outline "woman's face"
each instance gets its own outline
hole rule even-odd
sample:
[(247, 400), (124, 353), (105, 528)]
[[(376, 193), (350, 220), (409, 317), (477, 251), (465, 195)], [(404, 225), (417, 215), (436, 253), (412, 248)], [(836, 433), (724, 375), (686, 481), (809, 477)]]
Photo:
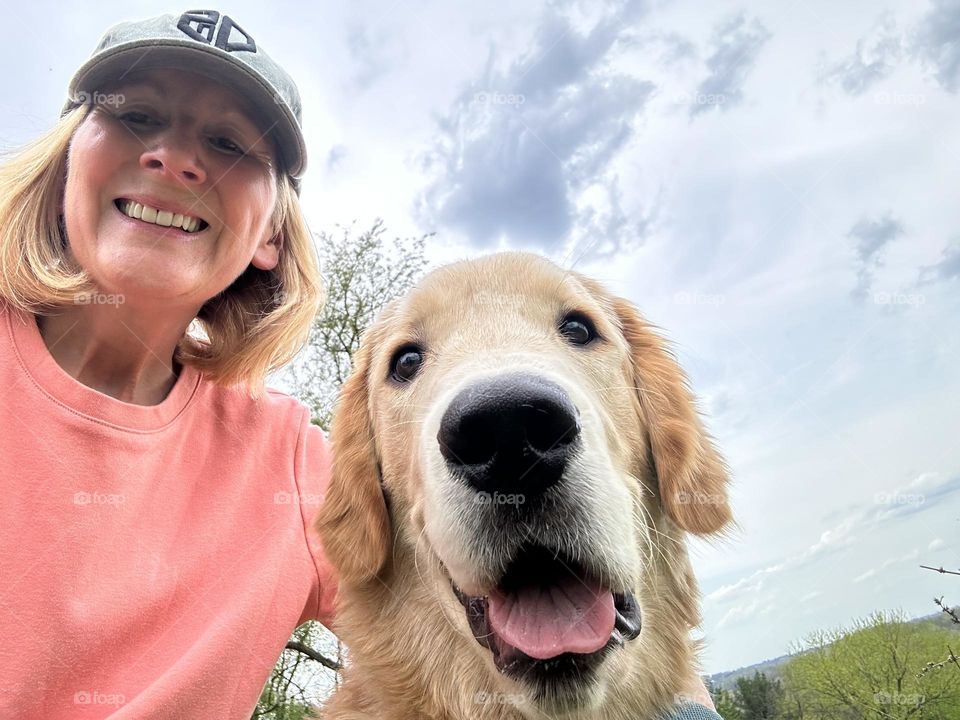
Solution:
[(90, 113), (75, 133), (70, 146), (64, 198), (64, 217), (72, 255), (104, 292), (125, 294), (127, 302), (163, 302), (167, 306), (198, 307), (230, 285), (250, 264), (268, 271), (278, 260), (278, 245), (272, 241), (271, 220), (277, 197), (273, 146), (247, 109), (241, 96), (206, 77), (185, 71), (161, 69), (142, 72), (98, 95), (106, 101)]

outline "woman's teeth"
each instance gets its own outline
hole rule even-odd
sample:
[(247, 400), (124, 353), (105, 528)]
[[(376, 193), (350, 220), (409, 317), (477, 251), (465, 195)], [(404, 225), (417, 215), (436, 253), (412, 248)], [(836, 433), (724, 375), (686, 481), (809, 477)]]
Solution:
[(198, 218), (168, 211), (161, 210), (129, 200), (123, 199), (118, 201), (118, 208), (129, 217), (162, 226), (180, 228), (187, 232), (196, 232), (203, 221)]

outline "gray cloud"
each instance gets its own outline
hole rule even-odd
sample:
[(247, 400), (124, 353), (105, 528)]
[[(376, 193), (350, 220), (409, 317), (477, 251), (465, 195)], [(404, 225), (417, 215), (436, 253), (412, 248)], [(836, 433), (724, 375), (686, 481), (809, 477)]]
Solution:
[(696, 98), (718, 98), (716, 102), (695, 102), (691, 105), (690, 116), (694, 117), (716, 107), (727, 110), (741, 103), (743, 98), (742, 88), (762, 48), (772, 36), (766, 27), (756, 18), (748, 22), (745, 14), (741, 13), (720, 23), (715, 30), (712, 41), (714, 51), (705, 61), (710, 74), (698, 85)]
[(341, 144), (335, 144), (330, 149), (326, 159), (326, 166), (328, 171), (332, 171), (337, 169), (347, 155), (347, 148)]
[(839, 85), (843, 91), (850, 95), (855, 96), (862, 94), (872, 86), (890, 75), (895, 68), (902, 55), (902, 42), (892, 19), (888, 15), (879, 21), (872, 35), (858, 40), (854, 52), (846, 58), (830, 66), (821, 76), (824, 81)]
[(855, 241), (855, 250), (857, 254), (857, 269), (858, 283), (853, 292), (854, 296), (862, 299), (867, 295), (873, 278), (874, 271), (882, 265), (882, 255), (883, 251), (889, 243), (905, 233), (901, 223), (888, 214), (883, 217), (873, 220), (865, 218), (860, 219), (849, 231), (848, 237)]
[(960, 278), (960, 238), (956, 238), (952, 244), (945, 248), (939, 261), (930, 266), (924, 266), (920, 268), (919, 279), (919, 284), (927, 284), (933, 282)]
[(954, 93), (960, 89), (960, 0), (933, 0), (932, 8), (921, 22), (916, 31), (913, 47), (914, 54), (928, 67), (932, 68), (934, 75), (941, 86), (948, 91)]
[[(610, 71), (606, 61), (641, 10), (637, 2), (628, 2), (613, 9), (588, 32), (580, 32), (556, 7), (548, 6), (540, 22), (531, 49), (502, 72), (496, 70), (493, 51), (481, 76), (463, 92), (448, 115), (439, 120), (439, 137), (433, 149), (422, 157), (424, 166), (434, 178), (418, 199), (418, 213), (431, 225), (441, 224), (462, 230), (475, 245), (490, 246), (503, 237), (520, 244), (536, 244), (548, 252), (584, 232), (613, 233), (615, 240), (631, 233), (631, 220), (620, 204), (619, 187), (607, 176), (609, 165), (633, 136), (636, 119), (653, 91), (653, 84)], [(590, 187), (600, 189), (607, 196), (602, 209), (577, 207), (582, 192)]]

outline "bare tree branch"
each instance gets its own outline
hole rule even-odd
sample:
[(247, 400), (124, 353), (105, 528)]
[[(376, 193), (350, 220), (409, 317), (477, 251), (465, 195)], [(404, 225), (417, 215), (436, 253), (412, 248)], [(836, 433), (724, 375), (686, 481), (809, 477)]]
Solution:
[(956, 571), (946, 570), (942, 566), (937, 568), (924, 565), (920, 565), (921, 568), (926, 569), (943, 574), (948, 574), (960, 576), (960, 572)]
[(289, 641), (286, 645), (286, 649), (294, 650), (320, 663), (326, 667), (332, 670), (338, 671), (342, 669), (342, 664), (335, 660), (330, 659), (324, 656), (303, 643), (298, 641)]
[(934, 599), (935, 604), (939, 606), (943, 612), (947, 614), (955, 624), (960, 624), (960, 618), (957, 613), (957, 609), (951, 609), (948, 605), (943, 602), (943, 596)]

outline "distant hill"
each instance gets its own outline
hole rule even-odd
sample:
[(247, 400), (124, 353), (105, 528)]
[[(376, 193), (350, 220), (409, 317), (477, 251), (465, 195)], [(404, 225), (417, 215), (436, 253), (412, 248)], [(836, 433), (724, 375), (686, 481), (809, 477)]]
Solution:
[[(726, 690), (733, 690), (737, 679), (743, 677), (751, 677), (756, 673), (763, 673), (770, 677), (780, 677), (782, 667), (792, 656), (787, 654), (752, 665), (734, 670), (722, 672), (707, 676), (708, 682), (714, 687)], [(938, 627), (960, 633), (960, 625), (954, 623), (946, 613), (940, 612), (913, 619), (909, 623), (926, 623), (931, 622)]]
[(749, 666), (730, 671), (722, 672), (707, 676), (709, 684), (713, 687), (726, 690), (733, 690), (737, 679), (743, 677), (752, 677), (756, 672), (763, 673), (770, 677), (779, 677), (781, 666), (792, 656), (785, 655)]

